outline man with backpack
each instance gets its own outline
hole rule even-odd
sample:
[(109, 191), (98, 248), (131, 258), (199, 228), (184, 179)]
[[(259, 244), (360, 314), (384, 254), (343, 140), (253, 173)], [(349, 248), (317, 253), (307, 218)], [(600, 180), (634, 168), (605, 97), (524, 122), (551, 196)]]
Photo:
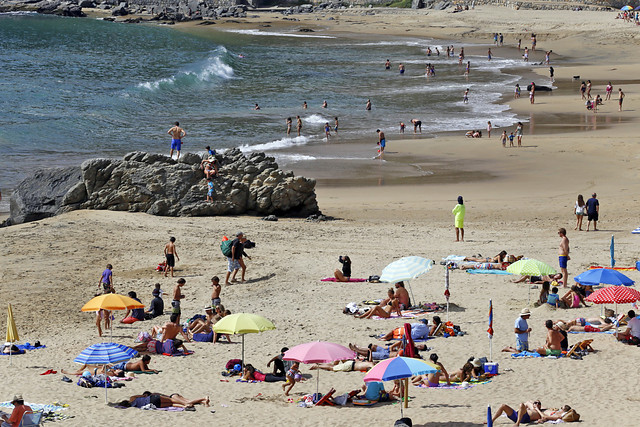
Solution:
[(244, 282), (245, 278), (246, 266), (242, 258), (244, 254), (250, 259), (251, 259), (244, 251), (244, 244), (247, 240), (242, 232), (238, 232), (235, 239), (230, 243), (230, 252), (224, 253), (224, 247), (222, 252), (228, 257), (228, 268), (225, 280), (225, 285), (231, 285), (229, 278), (233, 272), (232, 281), (235, 281), (235, 277), (239, 269), (242, 268), (241, 281)]

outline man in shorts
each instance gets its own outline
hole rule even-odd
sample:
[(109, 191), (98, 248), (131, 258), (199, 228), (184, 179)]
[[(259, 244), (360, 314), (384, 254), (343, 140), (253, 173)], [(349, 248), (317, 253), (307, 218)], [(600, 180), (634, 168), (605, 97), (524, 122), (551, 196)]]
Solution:
[(176, 161), (179, 159), (180, 155), (182, 140), (186, 135), (186, 131), (179, 126), (179, 122), (176, 121), (173, 127), (169, 129), (167, 133), (171, 135), (172, 139), (170, 156), (172, 159), (174, 149), (177, 153)]
[(525, 351), (529, 351), (529, 345), (528, 340), (529, 334), (532, 329), (528, 325), (527, 321), (530, 317), (531, 313), (528, 308), (524, 308), (521, 312), (519, 317), (515, 321), (514, 331), (516, 336), (516, 347), (506, 347), (501, 351), (506, 352), (519, 353)]
[(378, 156), (377, 156), (373, 158), (378, 158), (382, 159), (383, 158), (384, 150), (386, 145), (386, 141), (384, 133), (379, 129), (375, 130), (378, 134), (379, 139), (378, 144), (380, 147)]
[(220, 285), (218, 276), (214, 276), (211, 280), (212, 287), (211, 302), (211, 306), (214, 308), (220, 305), (221, 303), (220, 295), (221, 291), (221, 285)]
[(599, 202), (597, 198), (597, 194), (593, 193), (591, 198), (587, 200), (586, 204), (588, 220), (587, 231), (588, 233), (592, 220), (594, 225), (593, 231), (597, 231), (597, 222), (599, 219)]
[(419, 129), (419, 132), (422, 133), (421, 130), (422, 121), (418, 119), (412, 119), (411, 122), (414, 126), (414, 134), (416, 134), (418, 129)]
[(531, 402), (531, 401), (519, 404), (518, 411), (505, 404), (501, 405), (493, 416), (492, 421), (495, 422), (503, 413), (518, 426), (521, 424), (526, 424), (541, 420), (543, 409), (541, 409), (541, 404), (539, 400)]
[(243, 232), (238, 232), (235, 239), (233, 240), (231, 248), (231, 256), (227, 257), (228, 263), (228, 267), (225, 279), (225, 285), (229, 286), (231, 284), (229, 280), (231, 273), (234, 273), (234, 279), (237, 272), (241, 267), (240, 260), (243, 251), (242, 248), (241, 240), (244, 236)]
[(164, 276), (167, 277), (169, 270), (171, 271), (171, 277), (174, 277), (174, 268), (176, 258), (179, 262), (179, 256), (178, 256), (175, 244), (176, 240), (174, 236), (170, 237), (170, 242), (165, 245), (164, 252), (166, 260), (166, 265), (165, 272)]
[(559, 260), (559, 265), (563, 279), (563, 286), (566, 288), (568, 285), (568, 275), (567, 264), (570, 259), (569, 252), (570, 251), (569, 244), (569, 240), (566, 235), (566, 230), (567, 229), (563, 228), (558, 229), (558, 234), (561, 239), (558, 252)]
[(546, 341), (544, 346), (535, 350), (542, 356), (560, 356), (562, 352), (561, 342), (564, 338), (562, 334), (558, 330), (554, 329), (554, 325), (552, 320), (548, 320), (544, 323), (548, 331)]

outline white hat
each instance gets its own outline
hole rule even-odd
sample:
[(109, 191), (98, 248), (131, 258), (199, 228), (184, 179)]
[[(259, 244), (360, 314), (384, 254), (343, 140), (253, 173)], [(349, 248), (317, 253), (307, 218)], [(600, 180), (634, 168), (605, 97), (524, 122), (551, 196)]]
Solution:
[(472, 362), (473, 366), (479, 368), (483, 365), (481, 360), (477, 358), (475, 358)]
[(525, 308), (521, 310), (520, 316), (530, 316), (531, 314), (530, 310), (528, 309), (530, 308)]

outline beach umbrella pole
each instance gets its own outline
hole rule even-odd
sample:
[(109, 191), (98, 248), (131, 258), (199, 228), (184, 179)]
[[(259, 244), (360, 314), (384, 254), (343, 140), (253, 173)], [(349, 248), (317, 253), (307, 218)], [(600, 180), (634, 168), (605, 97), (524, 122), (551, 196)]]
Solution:
[(415, 299), (412, 290), (411, 285), (409, 280), (407, 280), (407, 284), (409, 285), (409, 289), (411, 294), (411, 299), (414, 306), (418, 303), (416, 301)]
[(402, 406), (404, 406), (404, 408), (408, 408), (408, 402), (409, 398), (408, 394), (409, 378), (405, 378), (404, 381), (404, 402)]
[(244, 367), (245, 349), (245, 334), (242, 334), (242, 357), (241, 366)]

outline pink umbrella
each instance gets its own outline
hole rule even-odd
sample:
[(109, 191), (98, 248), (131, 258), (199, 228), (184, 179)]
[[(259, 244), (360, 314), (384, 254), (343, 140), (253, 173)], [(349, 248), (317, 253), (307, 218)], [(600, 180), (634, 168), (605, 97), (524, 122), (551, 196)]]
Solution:
[[(333, 343), (321, 341), (317, 341), (299, 345), (292, 348), (285, 352), (283, 360), (291, 360), (306, 364), (319, 363), (328, 363), (340, 360), (347, 360), (355, 358), (355, 353), (350, 349), (341, 345)], [(317, 382), (317, 386), (316, 395), (318, 391), (319, 379), (319, 371), (318, 369)]]

